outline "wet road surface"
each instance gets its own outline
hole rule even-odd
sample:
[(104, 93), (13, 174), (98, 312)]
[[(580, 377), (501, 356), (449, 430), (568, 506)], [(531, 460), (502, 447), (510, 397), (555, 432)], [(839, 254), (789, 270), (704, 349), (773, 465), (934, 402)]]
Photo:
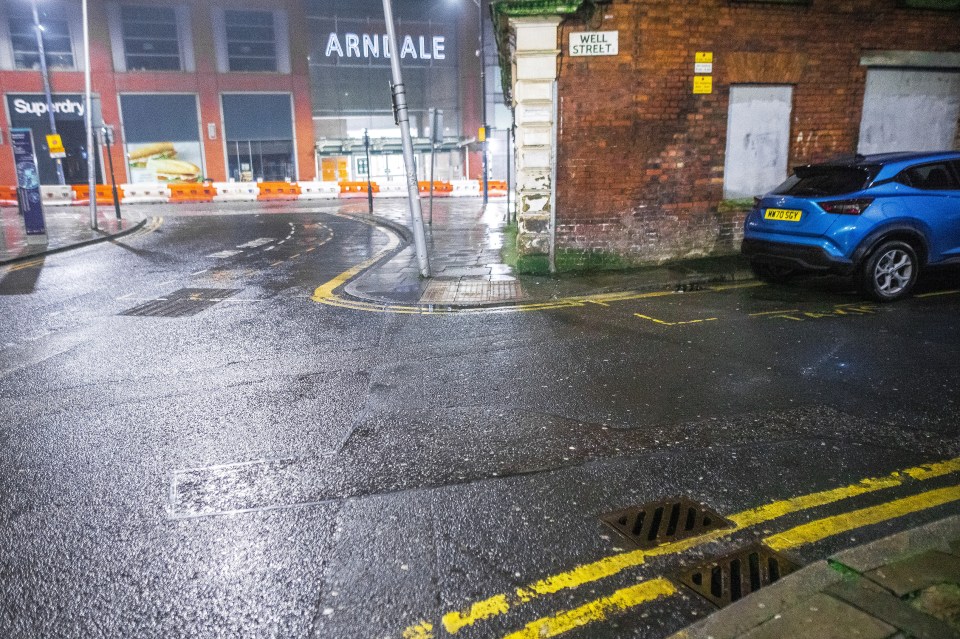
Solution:
[[(314, 289), (382, 250), (388, 239), (369, 225), (338, 214), (336, 203), (294, 213), (281, 207), (235, 215), (165, 215), (118, 241), (0, 269), (0, 637), (664, 637), (714, 610), (712, 605), (670, 579), (696, 563), (761, 539), (798, 564), (956, 512), (960, 361), (960, 279), (952, 271), (927, 279), (915, 298), (893, 305), (874, 305), (852, 294), (844, 282), (811, 280), (777, 288), (752, 282), (692, 292), (533, 312), (415, 315), (336, 308), (312, 300)], [(734, 524), (720, 534), (643, 552), (598, 519), (607, 512), (682, 495), (707, 505)]]

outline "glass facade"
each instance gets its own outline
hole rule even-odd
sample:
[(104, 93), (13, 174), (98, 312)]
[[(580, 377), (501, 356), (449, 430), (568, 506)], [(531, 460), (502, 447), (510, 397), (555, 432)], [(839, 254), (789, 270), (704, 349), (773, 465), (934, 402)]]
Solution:
[(295, 179), (297, 175), (294, 157), (294, 143), (291, 94), (259, 94), (222, 94), (222, 104), (229, 178), (238, 181), (282, 181)]

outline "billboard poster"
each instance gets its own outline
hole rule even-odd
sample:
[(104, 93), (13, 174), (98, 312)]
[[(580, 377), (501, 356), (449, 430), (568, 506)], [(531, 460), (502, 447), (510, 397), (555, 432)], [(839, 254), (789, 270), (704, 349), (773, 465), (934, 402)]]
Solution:
[(32, 130), (23, 128), (11, 128), (10, 137), (17, 177), (18, 205), (24, 220), (25, 230), (29, 241), (32, 235), (35, 239), (45, 239), (46, 231), (40, 189), (40, 179), (34, 151)]
[(203, 155), (198, 118), (197, 96), (193, 94), (121, 94), (120, 100), (129, 177), (130, 183), (172, 183), (199, 182), (203, 180)]
[(127, 145), (127, 152), (131, 183), (153, 182), (199, 182), (203, 178), (200, 142), (185, 141), (162, 141), (146, 143), (132, 143)]

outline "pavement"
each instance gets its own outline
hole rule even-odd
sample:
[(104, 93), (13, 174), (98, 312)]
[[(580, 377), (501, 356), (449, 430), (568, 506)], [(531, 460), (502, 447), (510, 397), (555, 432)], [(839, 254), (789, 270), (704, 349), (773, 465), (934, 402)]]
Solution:
[(914, 637), (920, 639), (948, 639), (960, 637), (960, 516), (954, 516), (844, 551), (810, 565), (724, 608), (703, 620), (673, 635), (670, 639), (766, 639), (789, 638), (844, 639), (848, 638), (877, 639)]
[(10, 263), (44, 255), (82, 247), (131, 232), (143, 226), (146, 220), (143, 209), (123, 211), (124, 219), (117, 220), (112, 206), (99, 206), (97, 210), (97, 229), (92, 229), (90, 224), (89, 209), (85, 206), (47, 207), (44, 212), (47, 234), (47, 242), (38, 244), (28, 243), (21, 216), (15, 207), (0, 207), (0, 264)]
[[(674, 635), (672, 639), (808, 637), (892, 637), (960, 637), (960, 516), (955, 516), (819, 560), (730, 605)], [(518, 276), (499, 258), (504, 239), (505, 203), (495, 202), (482, 209), (476, 200), (448, 200), (436, 206), (428, 238), (434, 278), (420, 279), (407, 227), (404, 202), (377, 202), (377, 217), (366, 218), (399, 239), (397, 246), (344, 285), (344, 294), (385, 304), (433, 303), (468, 306), (533, 301), (619, 290), (689, 290), (715, 283), (751, 279), (750, 273), (737, 258), (704, 259), (633, 271), (583, 276), (545, 277)], [(16, 209), (0, 209), (3, 234), (0, 263), (82, 246), (137, 229), (149, 215), (168, 213), (169, 208), (125, 207), (125, 221), (117, 224), (109, 207), (100, 208), (99, 231), (90, 231), (85, 207), (47, 210), (49, 241), (45, 248), (27, 245)], [(365, 204), (348, 203), (330, 210), (365, 220)], [(217, 213), (219, 204), (195, 209)]]

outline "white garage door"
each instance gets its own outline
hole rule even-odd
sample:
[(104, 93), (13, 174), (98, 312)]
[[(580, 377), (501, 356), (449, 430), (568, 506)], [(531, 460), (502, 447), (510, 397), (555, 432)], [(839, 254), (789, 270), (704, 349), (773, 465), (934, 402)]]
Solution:
[(928, 71), (905, 69), (868, 69), (858, 148), (858, 152), (864, 154), (905, 151), (929, 151), (954, 149), (960, 105), (960, 71)]
[(732, 86), (730, 92), (727, 138), (724, 174), (724, 197), (729, 199), (749, 197), (766, 193), (786, 178), (789, 148), (792, 86)]

